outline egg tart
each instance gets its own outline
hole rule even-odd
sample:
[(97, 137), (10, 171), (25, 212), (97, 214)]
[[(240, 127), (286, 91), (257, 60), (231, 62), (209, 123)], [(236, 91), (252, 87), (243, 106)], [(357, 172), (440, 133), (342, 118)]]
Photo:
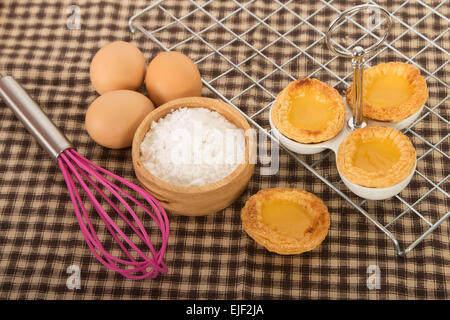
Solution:
[(345, 119), (345, 105), (343, 99), (337, 90), (330, 86), (316, 79), (300, 79), (292, 82), (279, 93), (272, 108), (272, 121), (280, 133), (291, 139), (301, 143), (317, 143), (332, 139), (340, 132), (343, 127)]
[[(421, 76), (419, 70), (410, 64), (399, 62), (391, 62), (389, 63), (383, 63), (365, 70), (363, 74), (363, 116), (375, 120), (389, 122), (398, 122), (416, 113), (426, 102), (428, 98), (428, 91), (425, 78)], [(346, 93), (346, 98), (349, 105), (354, 109), (354, 97), (353, 95), (354, 87), (352, 83)]]
[(250, 237), (270, 251), (280, 254), (299, 254), (316, 248), (326, 237), (330, 224), (330, 216), (327, 208), (321, 199), (311, 193), (297, 189), (291, 189), (275, 188), (262, 190), (249, 198), (242, 210), (241, 215), (242, 224), (244, 229)]
[(416, 162), (416, 152), (414, 147), (409, 138), (399, 131), (393, 128), (385, 127), (370, 126), (364, 128), (358, 129), (350, 133), (339, 146), (337, 156), (337, 164), (339, 172), (352, 183), (365, 187), (382, 188), (393, 186), (403, 181), (414, 170)]

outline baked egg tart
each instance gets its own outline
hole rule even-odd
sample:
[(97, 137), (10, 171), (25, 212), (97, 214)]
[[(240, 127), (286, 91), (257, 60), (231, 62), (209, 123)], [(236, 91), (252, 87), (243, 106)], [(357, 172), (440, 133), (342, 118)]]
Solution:
[(299, 254), (316, 248), (326, 237), (330, 224), (330, 216), (327, 208), (323, 201), (316, 196), (306, 191), (297, 189), (275, 188), (262, 190), (249, 198), (241, 212), (241, 218), (243, 227), (249, 236), (268, 250), (280, 254)]
[(353, 183), (364, 187), (379, 188), (385, 188), (393, 186), (401, 182), (408, 177), (415, 168), (416, 160), (416, 152), (414, 147), (409, 138), (401, 132), (393, 128), (378, 126), (369, 126), (363, 128), (357, 129), (350, 133), (339, 146), (337, 156), (337, 164), (339, 172), (348, 180)]
[[(389, 122), (398, 122), (416, 113), (426, 102), (428, 98), (428, 91), (425, 78), (421, 76), (419, 70), (410, 64), (399, 62), (390, 62), (388, 63), (383, 63), (367, 69), (363, 73), (363, 116), (375, 120)], [(352, 83), (346, 93), (346, 98), (348, 103), (353, 110), (354, 106), (354, 87)]]
[(340, 132), (344, 125), (345, 119), (345, 107), (344, 100), (336, 89), (316, 79), (309, 78), (303, 79), (301, 78), (292, 82), (279, 93), (272, 108), (272, 119), (273, 123), (281, 134), (291, 139), (301, 143), (317, 143), (329, 140), (336, 136)]

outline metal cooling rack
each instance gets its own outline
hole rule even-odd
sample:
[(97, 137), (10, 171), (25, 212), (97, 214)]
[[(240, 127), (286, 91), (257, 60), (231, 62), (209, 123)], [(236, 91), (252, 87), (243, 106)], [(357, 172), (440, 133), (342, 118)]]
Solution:
[[(164, 0), (160, 0), (153, 3), (130, 18), (129, 25), (131, 32), (139, 31), (159, 45), (164, 51), (171, 51), (194, 39), (212, 51), (194, 62), (198, 65), (214, 54), (218, 55), (232, 67), (209, 81), (202, 80), (205, 87), (209, 89), (216, 95), (235, 108), (254, 126), (266, 134), (269, 138), (278, 143), (277, 139), (269, 131), (264, 129), (254, 118), (269, 109), (275, 99), (275, 95), (263, 85), (263, 81), (279, 70), (292, 80), (298, 79), (282, 68), (303, 54), (321, 67), (306, 76), (311, 77), (320, 72), (326, 71), (339, 80), (335, 85), (343, 84), (347, 87), (352, 78), (352, 71), (344, 77), (340, 77), (329, 67), (330, 63), (339, 58), (335, 56), (323, 64), (307, 51), (320, 42), (324, 42), (326, 35), (309, 21), (313, 17), (322, 13), (326, 9), (331, 9), (337, 15), (343, 13), (329, 1), (321, 0), (319, 8), (305, 18), (290, 9), (289, 5), (293, 0), (282, 2), (275, 0), (279, 7), (262, 18), (247, 8), (257, 0), (241, 1), (230, 1), (237, 7), (220, 18), (215, 17), (206, 7), (215, 0), (203, 1), (199, 3), (193, 0), (184, 1), (193, 8), (178, 18), (168, 9), (164, 5)], [(431, 185), (430, 189), (414, 202), (410, 203), (399, 195), (395, 196), (398, 200), (406, 206), (405, 210), (395, 215), (387, 224), (383, 224), (370, 214), (362, 206), (367, 202), (359, 197), (356, 201), (339, 189), (341, 182), (333, 183), (328, 180), (315, 169), (319, 163), (328, 157), (333, 151), (324, 152), (319, 159), (310, 164), (304, 159), (284, 148), (280, 145), (287, 153), (353, 206), (380, 230), (386, 234), (392, 241), (399, 256), (405, 255), (450, 217), (450, 210), (433, 223), (415, 208), (420, 202), (424, 200), (434, 191), (441, 191), (446, 198), (450, 198), (449, 194), (443, 189), (443, 185), (448, 179), (450, 175), (445, 176), (440, 182), (436, 183), (416, 169), (415, 174), (420, 176)], [(438, 35), (434, 39), (430, 39), (415, 28), (433, 13), (449, 23), (449, 19), (439, 12), (439, 8), (447, 4), (447, 0), (443, 1), (436, 6), (432, 7), (419, 0), (415, 1), (428, 10), (420, 19), (410, 26), (395, 15), (401, 8), (409, 4), (411, 0), (406, 0), (391, 13), (391, 18), (407, 29), (394, 39), (387, 41), (377, 54), (367, 59), (367, 63), (386, 50), (392, 50), (407, 62), (416, 66), (425, 76), (427, 80), (432, 79), (448, 89), (449, 85), (436, 75), (450, 62), (448, 60), (431, 73), (413, 60), (431, 46), (449, 55), (447, 50), (439, 46), (437, 42), (450, 28)], [(427, 226), (427, 230), (407, 246), (402, 246), (394, 235), (387, 229), (408, 213), (413, 213), (417, 219), (421, 219)], [(434, 151), (439, 152), (447, 162), (450, 157), (438, 147), (443, 142), (450, 137), (449, 132), (438, 143), (432, 143), (412, 129), (417, 123), (431, 114), (449, 126), (448, 121), (437, 113), (436, 109), (448, 99), (448, 95), (433, 107), (425, 106), (422, 116), (404, 130), (422, 141), (429, 149), (419, 157), (418, 161)], [(216, 88), (214, 82), (236, 69), (252, 84), (232, 98), (228, 98)], [(271, 97), (271, 101), (253, 114), (248, 115), (232, 102), (253, 88), (261, 90)], [(289, 43), (298, 53), (283, 63), (279, 65), (262, 52), (282, 39)], [(414, 36), (426, 40), (426, 45), (411, 57), (406, 56), (392, 44), (409, 32), (413, 32)], [(301, 24), (305, 24), (319, 34), (318, 39), (305, 48), (301, 48), (286, 36)], [(260, 50), (244, 39), (245, 35), (261, 25), (265, 26), (278, 36)], [(257, 56), (261, 57), (275, 68), (260, 79), (255, 80), (242, 69), (242, 65), (248, 62)], [(266, 22), (281, 9), (287, 11), (300, 21), (288, 31), (281, 33)], [(243, 11), (254, 18), (257, 22), (245, 32), (238, 34), (226, 26), (224, 22)], [(236, 41), (240, 41), (254, 51), (250, 56), (236, 64), (220, 51)], [(175, 25), (181, 26), (190, 35), (174, 45), (169, 46), (158, 39), (157, 34)], [(216, 26), (220, 26), (232, 35), (232, 39), (217, 49), (214, 44), (205, 40), (202, 35)], [(165, 16), (167, 23), (149, 32), (139, 21), (152, 10), (159, 10), (158, 14)], [(188, 18), (199, 12), (208, 17), (214, 22), (202, 30), (196, 31), (194, 26), (187, 22)], [(354, 20), (351, 15), (348, 19), (365, 33), (350, 46), (342, 49), (347, 49), (358, 43), (368, 36), (378, 39), (377, 35), (371, 30)], [(376, 1), (368, 1), (368, 3), (377, 5)], [(331, 22), (332, 17), (325, 17)]]

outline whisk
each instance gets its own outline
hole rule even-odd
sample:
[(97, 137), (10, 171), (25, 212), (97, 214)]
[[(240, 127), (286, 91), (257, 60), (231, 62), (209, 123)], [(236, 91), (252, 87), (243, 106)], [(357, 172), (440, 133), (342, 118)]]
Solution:
[[(169, 222), (165, 211), (158, 201), (142, 188), (89, 161), (78, 153), (67, 139), (18, 83), (11, 76), (4, 76), (0, 75), (0, 96), (6, 104), (45, 150), (57, 161), (65, 179), (80, 227), (88, 246), (98, 261), (108, 268), (115, 271), (128, 278), (133, 279), (155, 278), (159, 273), (167, 273), (167, 267), (163, 259), (167, 245), (169, 233)], [(93, 207), (124, 255), (119, 257), (110, 253), (105, 249), (100, 240), (79, 191), (80, 187), (86, 194)], [(141, 209), (153, 219), (161, 232), (161, 244), (159, 251), (155, 249), (144, 226), (132, 208), (133, 204)], [(131, 230), (135, 232), (144, 245), (149, 254), (144, 253), (122, 230), (107, 213), (99, 200), (101, 197), (117, 214)], [(115, 179), (142, 197), (149, 206), (148, 207), (111, 181), (107, 176)], [(105, 189), (118, 200), (114, 201), (106, 194)], [(121, 210), (117, 201), (128, 211)]]

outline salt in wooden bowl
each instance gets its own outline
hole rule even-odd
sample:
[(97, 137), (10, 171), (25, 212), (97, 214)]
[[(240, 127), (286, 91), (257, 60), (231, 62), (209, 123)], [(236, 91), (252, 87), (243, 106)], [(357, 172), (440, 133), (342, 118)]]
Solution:
[(246, 131), (251, 128), (249, 124), (239, 111), (220, 100), (201, 97), (191, 97), (173, 100), (157, 108), (148, 115), (142, 122), (135, 133), (132, 146), (132, 157), (135, 173), (143, 187), (159, 200), (163, 207), (174, 213), (191, 216), (205, 215), (219, 211), (229, 206), (240, 196), (245, 189), (254, 171), (254, 164), (249, 162), (253, 157), (252, 153), (255, 147), (254, 135), (245, 135), (245, 160), (231, 174), (216, 182), (201, 186), (181, 186), (166, 182), (151, 174), (144, 166), (141, 160), (140, 146), (153, 121), (157, 121), (176, 109), (184, 107), (201, 107), (216, 111), (237, 127)]

